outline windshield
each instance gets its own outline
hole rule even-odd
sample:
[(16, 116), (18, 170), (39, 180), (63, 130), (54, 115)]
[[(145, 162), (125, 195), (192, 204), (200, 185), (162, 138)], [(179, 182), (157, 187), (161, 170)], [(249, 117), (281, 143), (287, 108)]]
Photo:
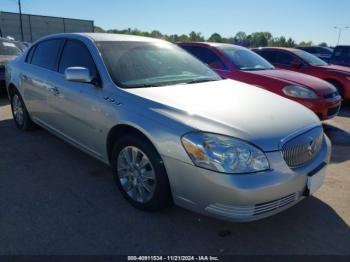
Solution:
[(221, 51), (222, 51), (229, 60), (236, 66), (241, 70), (249, 71), (250, 70), (271, 70), (275, 67), (262, 57), (254, 52), (251, 51), (247, 49), (231, 47), (225, 47), (227, 46), (223, 47), (216, 47)]
[(12, 56), (16, 56), (20, 54), (21, 52), (22, 51), (18, 48), (16, 46), (14, 43), (5, 41), (0, 41), (0, 55)]
[(97, 42), (98, 47), (106, 64), (113, 81), (119, 86), (126, 88), (148, 87), (155, 86), (161, 86), (184, 83), (193, 83), (209, 81), (214, 81), (222, 79), (217, 74), (205, 65), (182, 49), (172, 44), (165, 42), (136, 42), (132, 41), (128, 42), (122, 41), (108, 41), (104, 42)]
[(305, 61), (311, 65), (316, 66), (324, 66), (328, 65), (328, 64), (319, 58), (314, 55), (309, 53), (302, 50), (295, 50), (294, 53), (295, 54)]

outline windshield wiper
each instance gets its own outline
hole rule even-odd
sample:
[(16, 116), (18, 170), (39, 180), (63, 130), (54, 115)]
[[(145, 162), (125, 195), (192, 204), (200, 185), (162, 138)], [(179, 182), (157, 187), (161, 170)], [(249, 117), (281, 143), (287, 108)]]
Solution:
[(244, 68), (240, 70), (245, 71), (253, 71), (268, 70), (273, 70), (276, 68)]
[(195, 78), (197, 79), (193, 79), (185, 83), (188, 84), (200, 83), (204, 82), (217, 81), (218, 81), (218, 79), (210, 78)]
[(149, 83), (134, 85), (126, 86), (123, 88), (139, 88), (156, 87), (165, 86), (169, 85), (184, 84), (189, 84), (207, 82), (213, 81), (217, 81), (220, 79), (208, 78), (197, 78), (186, 82), (178, 81), (173, 81), (161, 83)]
[(141, 88), (154, 87), (158, 87), (168, 85), (166, 84), (141, 84), (137, 85), (126, 86), (123, 88)]

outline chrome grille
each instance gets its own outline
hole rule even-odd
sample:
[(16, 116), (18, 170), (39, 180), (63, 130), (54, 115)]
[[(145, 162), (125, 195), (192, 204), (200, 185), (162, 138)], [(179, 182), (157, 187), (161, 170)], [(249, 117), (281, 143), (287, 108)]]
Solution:
[(315, 158), (319, 152), (322, 146), (324, 136), (323, 131), (321, 127), (317, 127), (288, 141), (283, 145), (282, 150), (282, 154), (288, 166), (292, 168), (295, 168), (303, 166)]

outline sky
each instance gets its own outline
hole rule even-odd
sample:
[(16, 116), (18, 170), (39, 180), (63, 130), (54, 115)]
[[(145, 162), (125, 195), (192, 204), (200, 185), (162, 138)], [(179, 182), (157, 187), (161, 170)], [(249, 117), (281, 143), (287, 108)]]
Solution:
[[(247, 1), (239, 0), (22, 0), (22, 9), (23, 13), (93, 20), (96, 25), (106, 29), (117, 29), (136, 28), (143, 31), (159, 30), (162, 34), (176, 34), (189, 33), (193, 30), (201, 33), (208, 38), (214, 31), (225, 37), (233, 36), (239, 31), (243, 31), (247, 34), (258, 31), (269, 31), (275, 36), (291, 37), (298, 42), (303, 41), (311, 41), (315, 43), (326, 42), (331, 45), (335, 45), (338, 38), (338, 30), (334, 29), (335, 26), (341, 27), (350, 26), (349, 12), (350, 8), (350, 0), (251, 0)], [(18, 12), (17, 0), (0, 0), (0, 11)], [(350, 29), (343, 29), (340, 44), (350, 44)]]

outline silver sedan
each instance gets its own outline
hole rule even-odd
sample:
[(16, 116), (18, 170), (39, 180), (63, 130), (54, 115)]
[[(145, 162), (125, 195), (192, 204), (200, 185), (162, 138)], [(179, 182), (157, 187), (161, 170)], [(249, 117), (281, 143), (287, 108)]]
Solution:
[(152, 211), (164, 208), (172, 203), (197, 212), (233, 221), (246, 221), (258, 219), (277, 213), (290, 207), (305, 197), (315, 192), (323, 183), (326, 166), (330, 158), (330, 142), (323, 132), (322, 126), (316, 115), (303, 106), (257, 87), (231, 80), (224, 80), (198, 60), (178, 47), (165, 41), (142, 37), (110, 34), (57, 34), (40, 39), (19, 57), (8, 64), (6, 73), (7, 87), (15, 123), (19, 129), (28, 130), (38, 125), (112, 167), (118, 188), (124, 197), (135, 207)]

